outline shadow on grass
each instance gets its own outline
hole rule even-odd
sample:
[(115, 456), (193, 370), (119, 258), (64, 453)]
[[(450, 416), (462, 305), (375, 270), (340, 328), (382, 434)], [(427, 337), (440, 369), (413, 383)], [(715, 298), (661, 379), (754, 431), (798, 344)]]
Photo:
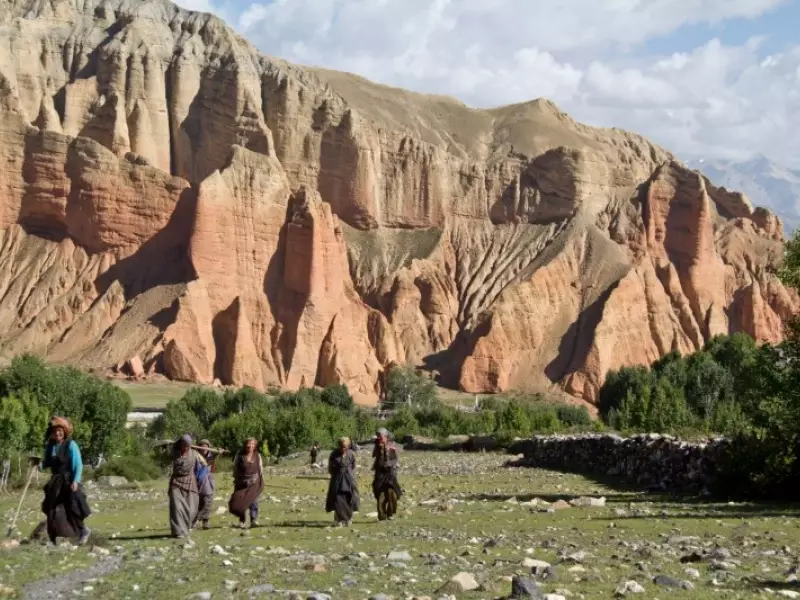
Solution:
[(758, 579), (760, 578), (751, 578), (747, 581), (743, 581), (744, 586), (755, 591), (760, 591), (764, 588), (769, 588), (773, 590), (796, 590), (800, 589), (800, 583), (796, 582), (777, 581)]
[(334, 526), (333, 521), (304, 521), (297, 520), (293, 521), (288, 521), (278, 522), (271, 525), (272, 527), (279, 528), (329, 528)]
[[(687, 492), (667, 492), (644, 487), (617, 477), (598, 474), (572, 473), (610, 489), (611, 493), (590, 493), (578, 494), (556, 493), (502, 494), (475, 494), (468, 496), (468, 500), (504, 502), (514, 498), (522, 502), (530, 501), (535, 498), (552, 503), (561, 500), (568, 502), (578, 498), (599, 498), (604, 497), (609, 504), (630, 504), (643, 503), (684, 505), (697, 510), (680, 514), (670, 513), (669, 518), (687, 518), (691, 519), (718, 518), (747, 519), (757, 517), (800, 517), (800, 503), (761, 500), (739, 501), (731, 504), (725, 499), (717, 497)], [(653, 515), (644, 514), (607, 517), (610, 520), (652, 518)]]
[(176, 539), (169, 533), (152, 533), (142, 534), (132, 533), (134, 534), (121, 535), (115, 538), (110, 538), (111, 542), (140, 541), (155, 540)]

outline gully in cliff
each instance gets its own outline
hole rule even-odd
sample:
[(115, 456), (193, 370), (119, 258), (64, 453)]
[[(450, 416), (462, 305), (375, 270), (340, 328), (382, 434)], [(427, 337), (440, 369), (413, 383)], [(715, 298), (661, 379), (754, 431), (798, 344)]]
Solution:
[(51, 542), (55, 543), (57, 537), (69, 538), (78, 537), (78, 544), (83, 546), (88, 540), (92, 531), (84, 525), (84, 521), (91, 513), (82, 486), (83, 463), (79, 447), (72, 438), (73, 428), (70, 421), (66, 417), (55, 416), (50, 421), (47, 435), (48, 439), (40, 469), (51, 468), (52, 475), (44, 488), (45, 497), (41, 508), (47, 518), (47, 532)]
[(373, 465), (374, 477), (372, 486), (373, 492), (378, 504), (378, 514), (381, 521), (394, 519), (397, 509), (397, 501), (403, 495), (397, 476), (398, 457), (396, 448), (393, 442), (389, 440), (389, 432), (381, 427), (376, 434), (376, 441), (373, 451)]

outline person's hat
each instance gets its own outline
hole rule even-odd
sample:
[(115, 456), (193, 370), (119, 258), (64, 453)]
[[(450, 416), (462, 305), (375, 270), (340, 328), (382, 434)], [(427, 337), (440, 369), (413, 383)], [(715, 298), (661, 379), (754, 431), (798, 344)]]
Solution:
[(68, 418), (59, 416), (55, 416), (51, 418), (49, 425), (50, 429), (56, 428), (57, 427), (62, 429), (66, 437), (71, 436), (73, 432), (73, 428)]

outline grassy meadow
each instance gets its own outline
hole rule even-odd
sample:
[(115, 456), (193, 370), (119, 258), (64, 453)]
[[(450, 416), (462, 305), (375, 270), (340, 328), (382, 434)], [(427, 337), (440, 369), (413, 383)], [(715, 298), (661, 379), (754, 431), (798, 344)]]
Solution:
[[(397, 521), (381, 523), (375, 519), (368, 461), (363, 457), (358, 472), (363, 504), (351, 528), (332, 528), (332, 515), (324, 513), (325, 476), (299, 459), (269, 467), (261, 508), (261, 528), (243, 531), (233, 528), (230, 515), (215, 515), (210, 531), (195, 531), (189, 543), (169, 539), (166, 479), (121, 489), (90, 487), (87, 494), (95, 513), (88, 522), (95, 532), (98, 546), (53, 548), (34, 543), (0, 551), (0, 587), (21, 598), (38, 598), (51, 591), (65, 598), (177, 599), (208, 591), (212, 598), (246, 598), (273, 588), (278, 591), (264, 597), (309, 597), (314, 591), (338, 599), (366, 599), (381, 593), (393, 598), (439, 597), (438, 589), (458, 572), (470, 572), (483, 585), (480, 590), (456, 595), (460, 598), (499, 598), (510, 594), (512, 574), (531, 574), (524, 559), (538, 559), (552, 564), (555, 578), (542, 581), (542, 591), (570, 598), (611, 598), (621, 582), (635, 581), (644, 588), (643, 598), (751, 598), (767, 589), (791, 596), (795, 585), (787, 582), (786, 572), (796, 565), (800, 536), (798, 509), (767, 505), (705, 503), (698, 499), (651, 496), (577, 476), (532, 469), (509, 469), (502, 466), (507, 457), (495, 454), (402, 453), (401, 480), (406, 490)], [(39, 522), (42, 478), (24, 504), (19, 529), (27, 536)], [(231, 485), (229, 473), (218, 473), (216, 507), (226, 507)], [(0, 496), (0, 509), (5, 529), (19, 498), (19, 492)], [(574, 507), (563, 504), (578, 497), (606, 498), (602, 507)], [(692, 586), (692, 590), (658, 586), (653, 579), (662, 574)], [(407, 557), (387, 559), (391, 551), (408, 552)]]

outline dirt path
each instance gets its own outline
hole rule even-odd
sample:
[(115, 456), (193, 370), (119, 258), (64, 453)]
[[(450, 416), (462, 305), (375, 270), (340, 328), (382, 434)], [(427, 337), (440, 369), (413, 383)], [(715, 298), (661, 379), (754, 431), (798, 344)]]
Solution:
[(88, 580), (104, 576), (118, 569), (122, 560), (121, 556), (100, 557), (95, 565), (86, 569), (80, 570), (54, 578), (38, 581), (24, 586), (22, 590), (22, 597), (26, 600), (59, 600), (71, 597), (71, 592), (81, 586)]

